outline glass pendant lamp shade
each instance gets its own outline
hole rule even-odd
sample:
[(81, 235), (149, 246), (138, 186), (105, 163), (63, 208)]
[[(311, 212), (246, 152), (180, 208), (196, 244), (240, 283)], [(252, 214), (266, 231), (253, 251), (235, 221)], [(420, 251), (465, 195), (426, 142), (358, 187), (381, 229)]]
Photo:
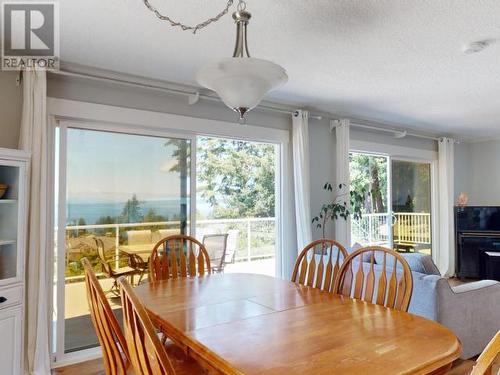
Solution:
[(289, 80), (284, 68), (270, 61), (250, 57), (247, 41), (247, 28), (251, 15), (247, 10), (244, 1), (240, 0), (237, 12), (232, 14), (237, 27), (236, 42), (232, 58), (226, 58), (217, 63), (212, 63), (201, 68), (196, 77), (199, 84), (216, 92), (227, 106), (239, 113), (240, 119), (244, 121), (244, 115), (259, 104), (266, 93), (283, 85)]
[(234, 57), (224, 59), (220, 62), (207, 65), (197, 72), (197, 82), (201, 85), (216, 92), (227, 106), (239, 113), (242, 119), (244, 114), (258, 105), (266, 93), (283, 85), (289, 80), (285, 70), (275, 63), (265, 60), (247, 57)]

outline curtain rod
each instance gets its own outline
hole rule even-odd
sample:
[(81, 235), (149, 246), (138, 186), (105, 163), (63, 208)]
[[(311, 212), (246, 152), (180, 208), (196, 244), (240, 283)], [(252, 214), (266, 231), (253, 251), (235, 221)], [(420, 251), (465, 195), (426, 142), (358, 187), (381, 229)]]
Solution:
[[(221, 102), (220, 98), (207, 94), (203, 94), (198, 91), (194, 91), (179, 89), (158, 85), (140, 82), (136, 82), (117, 78), (101, 76), (85, 73), (79, 73), (62, 70), (58, 70), (56, 71), (51, 71), (50, 73), (66, 76), (89, 79), (98, 81), (123, 84), (130, 86), (162, 91), (174, 94), (183, 95), (189, 98), (189, 104), (195, 104), (200, 99), (202, 99)], [(260, 104), (256, 108), (273, 112), (292, 115), (295, 115), (297, 111), (293, 110), (289, 110), (270, 105)], [(310, 118), (320, 120), (324, 117), (317, 115), (311, 115)]]
[(369, 125), (358, 123), (355, 121), (351, 121), (350, 125), (355, 127), (389, 133), (393, 133), (396, 138), (403, 138), (407, 136), (411, 136), (413, 137), (438, 141), (441, 139), (437, 137), (428, 136), (420, 134), (412, 133), (405, 130), (399, 130)]
[[(183, 89), (178, 89), (170, 87), (143, 82), (137, 82), (124, 79), (94, 74), (73, 72), (65, 70), (50, 71), (50, 73), (66, 76), (89, 79), (105, 82), (116, 83), (135, 87), (144, 88), (171, 93), (188, 97), (190, 105), (195, 104), (200, 98), (202, 99), (221, 102), (220, 98), (211, 95), (199, 93), (199, 91)], [(351, 126), (395, 134), (396, 137), (405, 138), (403, 137), (408, 136), (439, 141), (439, 138), (410, 132), (403, 130), (391, 129), (381, 126), (371, 125), (360, 123), (361, 120), (351, 119)], [(277, 113), (292, 115), (297, 115), (297, 110), (291, 110), (271, 105), (261, 104), (256, 107), (259, 109)], [(309, 119), (322, 120), (325, 116), (317, 114), (310, 114)], [(325, 114), (333, 119), (337, 119), (340, 117), (330, 114)]]

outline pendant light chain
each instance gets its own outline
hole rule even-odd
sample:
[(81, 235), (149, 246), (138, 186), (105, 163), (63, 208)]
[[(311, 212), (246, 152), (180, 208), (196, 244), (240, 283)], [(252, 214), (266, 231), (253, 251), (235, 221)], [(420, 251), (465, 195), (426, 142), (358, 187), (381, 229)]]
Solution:
[[(233, 4), (235, 0), (228, 0), (225, 8), (218, 14), (216, 16), (194, 26), (189, 26), (173, 20), (169, 17), (160, 13), (161, 12), (148, 1), (150, 0), (143, 0), (146, 7), (152, 12), (161, 20), (169, 22), (172, 27), (180, 27), (184, 31), (190, 30), (194, 33), (206, 27), (212, 23), (217, 22), (221, 18), (227, 14), (230, 8)], [(246, 4), (243, 0), (239, 0), (238, 9), (241, 7), (246, 8)]]

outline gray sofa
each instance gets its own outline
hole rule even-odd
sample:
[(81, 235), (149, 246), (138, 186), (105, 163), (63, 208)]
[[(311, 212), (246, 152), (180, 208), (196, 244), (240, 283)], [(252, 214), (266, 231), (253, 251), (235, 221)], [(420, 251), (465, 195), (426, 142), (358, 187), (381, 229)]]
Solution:
[[(413, 291), (409, 308), (409, 312), (438, 322), (453, 331), (461, 341), (463, 348), (461, 357), (465, 359), (479, 354), (500, 328), (500, 282), (489, 280), (478, 281), (451, 287), (447, 279), (441, 276), (431, 257), (427, 255), (410, 253), (412, 254), (402, 254), (408, 262), (412, 270), (413, 282)], [(382, 267), (376, 264), (375, 269)], [(369, 267), (368, 262), (365, 267)]]

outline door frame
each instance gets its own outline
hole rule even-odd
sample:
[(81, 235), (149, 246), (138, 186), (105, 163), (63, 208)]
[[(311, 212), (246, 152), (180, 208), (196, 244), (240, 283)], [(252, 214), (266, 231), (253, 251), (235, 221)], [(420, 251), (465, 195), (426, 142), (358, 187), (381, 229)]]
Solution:
[[(53, 98), (47, 98), (48, 134), (50, 141), (54, 142), (55, 129), (59, 126), (74, 127), (89, 130), (107, 131), (137, 135), (190, 139), (193, 153), (191, 155), (190, 195), (191, 233), (195, 234), (196, 212), (196, 185), (196, 156), (197, 136), (205, 136), (268, 143), (277, 145), (276, 177), (276, 201), (275, 206), (276, 224), (276, 277), (283, 276), (288, 270), (287, 258), (292, 252), (287, 250), (291, 232), (286, 229), (290, 224), (284, 213), (291, 211), (291, 166), (287, 161), (289, 153), (290, 131), (255, 125), (242, 125), (235, 123), (142, 110)], [(99, 347), (64, 354), (64, 319), (57, 319), (55, 332), (51, 329), (52, 367), (58, 367), (99, 357), (102, 353)], [(58, 217), (59, 223), (65, 224), (65, 197), (62, 203), (60, 198), (65, 196), (65, 171), (63, 171), (63, 184), (61, 184), (61, 166), (66, 166), (66, 149), (59, 148), (59, 195)], [(64, 283), (57, 283), (57, 316), (64, 312)], [(58, 262), (57, 276), (64, 275), (64, 262)], [(53, 259), (49, 259), (49, 264), (51, 275), (54, 275)], [(64, 243), (61, 229), (57, 235), (59, 243)], [(51, 317), (53, 305), (51, 292), (51, 302), (48, 307)], [(61, 245), (58, 249), (58, 257), (65, 248)], [(55, 161), (55, 148), (51, 160)], [(51, 212), (51, 217), (54, 221), (55, 212)], [(60, 139), (60, 145), (64, 141)]]

